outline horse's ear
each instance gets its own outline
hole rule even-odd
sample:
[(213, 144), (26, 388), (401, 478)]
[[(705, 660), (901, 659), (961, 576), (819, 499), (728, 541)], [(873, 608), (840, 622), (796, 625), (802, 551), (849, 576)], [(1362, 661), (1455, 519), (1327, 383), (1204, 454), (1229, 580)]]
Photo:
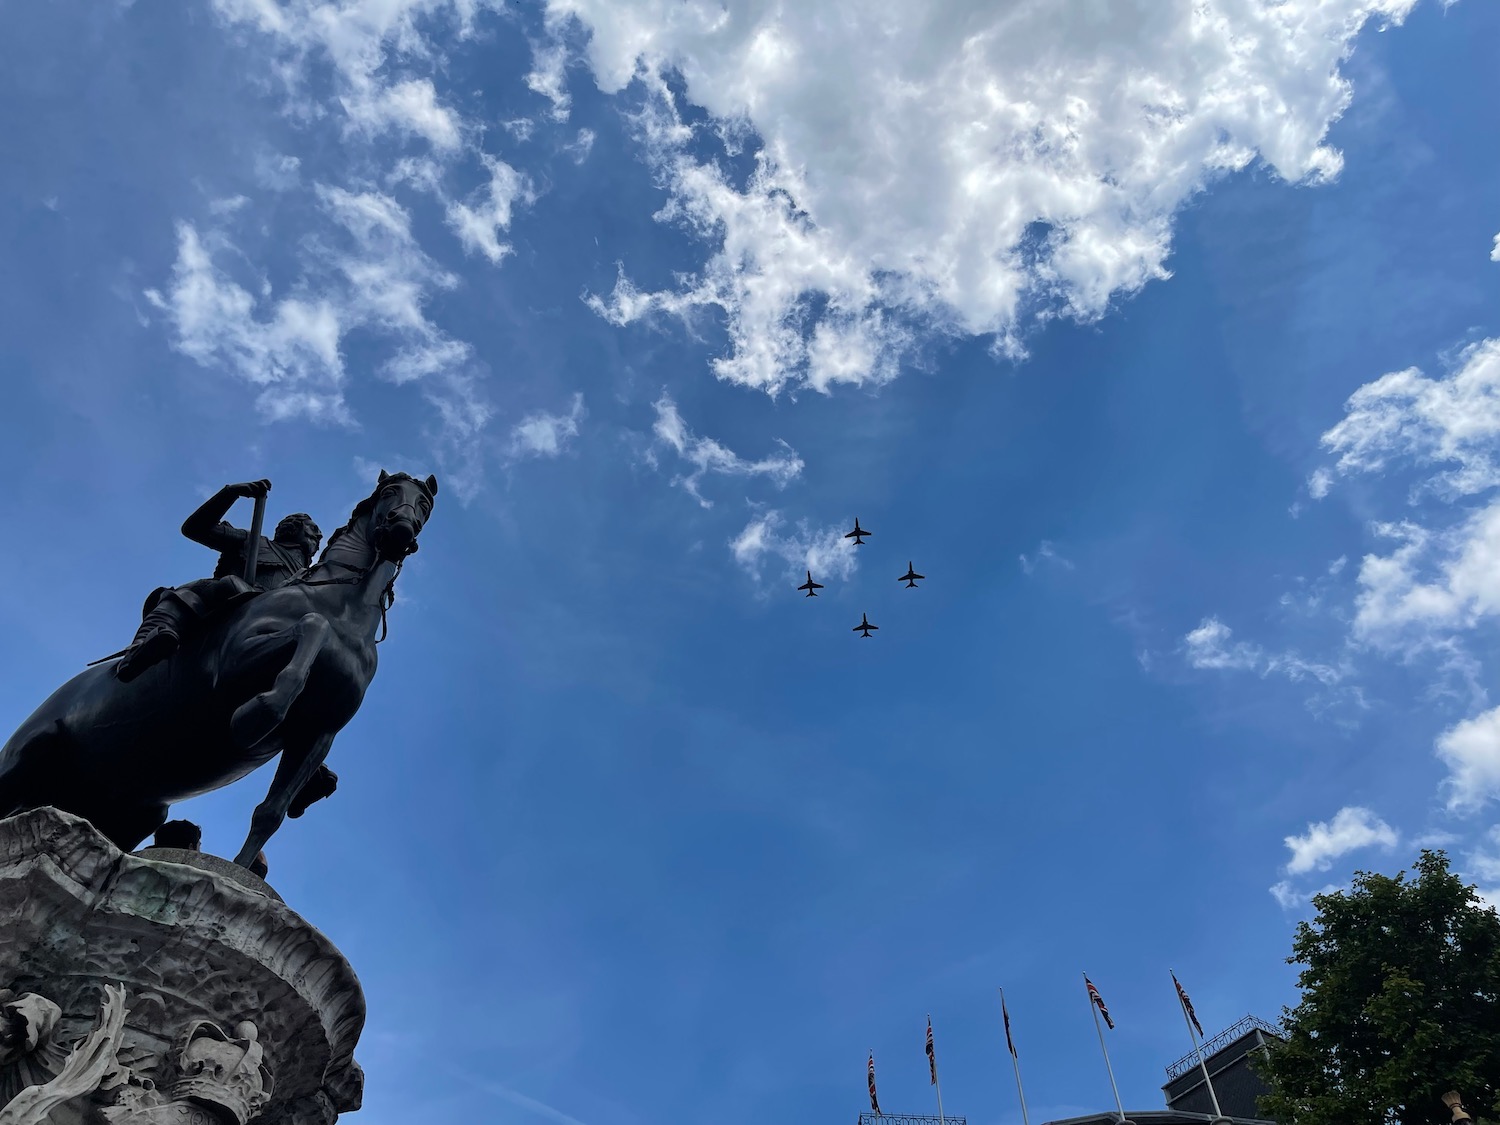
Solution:
[(381, 468), (378, 479), (378, 484), (383, 485), (390, 475), (383, 469)]
[(429, 475), (426, 479), (425, 483), (428, 491), (431, 496), (435, 497), (438, 490), (438, 483), (435, 475)]

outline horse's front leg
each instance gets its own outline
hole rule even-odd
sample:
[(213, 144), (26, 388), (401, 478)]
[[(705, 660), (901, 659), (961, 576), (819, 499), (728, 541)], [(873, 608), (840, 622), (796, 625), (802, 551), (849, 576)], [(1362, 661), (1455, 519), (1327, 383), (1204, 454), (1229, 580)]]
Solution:
[(252, 697), (235, 709), (229, 726), (235, 745), (242, 749), (250, 749), (267, 737), (283, 722), (305, 685), (313, 664), (332, 632), (329, 622), (320, 614), (307, 613), (279, 636), (290, 636), (293, 643), (291, 654), (278, 673), (270, 689)]
[(267, 798), (257, 806), (252, 815), (250, 831), (234, 862), (248, 868), (259, 852), (281, 826), (294, 799), (315, 774), (326, 758), (334, 738), (333, 732), (318, 735), (305, 747), (284, 746)]

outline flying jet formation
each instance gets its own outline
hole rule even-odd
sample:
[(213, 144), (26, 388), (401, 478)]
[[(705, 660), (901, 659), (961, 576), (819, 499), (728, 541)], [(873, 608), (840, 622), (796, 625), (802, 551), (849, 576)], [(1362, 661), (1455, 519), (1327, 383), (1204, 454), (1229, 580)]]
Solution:
[(824, 588), (824, 585), (814, 582), (809, 569), (807, 573), (807, 582), (797, 587), (797, 591), (806, 591), (806, 597), (814, 597), (818, 596), (815, 591)]
[(899, 577), (896, 581), (903, 581), (907, 583), (907, 588), (917, 588), (917, 579), (925, 579), (924, 575), (915, 572), (910, 560), (907, 573)]
[(868, 622), (866, 614), (862, 613), (862, 621), (860, 625), (854, 627), (852, 631), (861, 632), (863, 639), (870, 639), (870, 630), (878, 630), (878, 626), (873, 625)]
[(873, 534), (861, 528), (857, 517), (856, 517), (853, 531), (845, 534), (844, 538), (854, 538), (856, 546), (863, 546), (863, 538)]

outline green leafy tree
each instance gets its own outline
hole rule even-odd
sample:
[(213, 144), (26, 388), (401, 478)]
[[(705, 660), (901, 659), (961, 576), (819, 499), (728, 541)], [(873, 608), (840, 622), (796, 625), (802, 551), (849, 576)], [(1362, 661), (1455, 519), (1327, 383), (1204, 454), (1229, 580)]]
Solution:
[(1297, 1125), (1443, 1125), (1452, 1119), (1439, 1097), (1448, 1090), (1459, 1090), (1472, 1117), (1500, 1121), (1500, 916), (1482, 903), (1475, 889), (1450, 872), (1445, 852), (1424, 850), (1414, 867), (1416, 879), (1358, 872), (1351, 890), (1314, 896), (1315, 920), (1299, 923), (1288, 963), (1305, 966), (1300, 975), (1301, 1003), (1283, 1013), (1286, 1042), (1275, 1046), (1257, 1065), (1273, 1091), (1259, 1101), (1262, 1114)]

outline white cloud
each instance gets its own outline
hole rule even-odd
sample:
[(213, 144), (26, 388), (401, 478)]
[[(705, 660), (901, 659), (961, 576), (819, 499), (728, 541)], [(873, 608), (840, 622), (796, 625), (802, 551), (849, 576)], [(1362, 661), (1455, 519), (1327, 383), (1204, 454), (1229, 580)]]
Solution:
[(499, 233), (509, 229), (516, 204), (531, 204), (536, 198), (527, 178), (508, 164), (487, 154), (480, 153), (480, 158), (490, 175), (490, 181), (481, 189), (483, 197), (472, 206), (454, 201), (447, 206), (447, 220), (467, 252), (479, 251), (494, 264), (498, 264), (513, 248), (499, 241)]
[(236, 213), (249, 203), (249, 198), (241, 194), (236, 196), (214, 199), (209, 202), (209, 210), (212, 215), (220, 217)]
[(1306, 900), (1306, 896), (1294, 891), (1289, 881), (1281, 881), (1269, 888), (1271, 894), (1282, 908), (1288, 910), (1293, 909)]
[(570, 113), (571, 99), (566, 87), (566, 68), (569, 56), (566, 44), (558, 39), (548, 44), (536, 47), (533, 53), (533, 67), (525, 79), (528, 88), (546, 98), (551, 104), (550, 116), (557, 121), (566, 121)]
[(1270, 887), (1269, 891), (1283, 909), (1289, 911), (1308, 904), (1316, 895), (1337, 893), (1345, 888), (1335, 884), (1326, 885), (1318, 890), (1310, 891), (1297, 891), (1289, 880), (1283, 880)]
[(687, 427), (671, 397), (665, 391), (654, 405), (657, 417), (652, 430), (658, 441), (672, 448), (680, 458), (690, 463), (694, 468), (687, 476), (676, 478), (673, 483), (679, 483), (707, 509), (713, 503), (702, 496), (699, 486), (703, 477), (710, 473), (739, 477), (765, 477), (778, 488), (783, 488), (801, 473), (804, 463), (786, 443), (779, 442), (783, 451), (757, 461), (746, 460), (713, 439), (696, 435)]
[(1500, 826), (1494, 826), (1486, 835), (1485, 841), (1478, 847), (1467, 854), (1467, 870), (1463, 873), (1466, 878), (1476, 880), (1482, 884), (1476, 889), (1482, 904), (1500, 913)]
[(1387, 849), (1395, 847), (1399, 838), (1397, 832), (1367, 808), (1350, 806), (1340, 809), (1331, 822), (1310, 824), (1305, 835), (1285, 837), (1284, 843), (1292, 854), (1285, 868), (1286, 874), (1294, 876), (1328, 869), (1333, 861), (1354, 850), (1377, 845)]
[(557, 457), (566, 447), (568, 442), (579, 435), (580, 422), (585, 415), (583, 393), (574, 393), (568, 412), (562, 415), (539, 411), (528, 415), (512, 428), (510, 453), (516, 457), (532, 456)]
[(1232, 630), (1215, 617), (1208, 617), (1184, 637), (1184, 644), (1189, 665), (1199, 669), (1253, 669), (1259, 666), (1264, 657), (1260, 647), (1241, 641), (1231, 643)]
[(323, 110), (305, 100), (303, 65), (310, 56), (326, 57), (337, 77), (334, 103), (341, 107), (351, 128), (369, 135), (392, 131), (423, 137), (435, 149), (449, 153), (460, 148), (465, 126), (456, 112), (442, 104), (430, 77), (412, 77), (408, 68), (430, 61), (434, 53), (421, 28), (445, 17), (460, 39), (468, 36), (483, 0), (351, 0), (337, 5), (321, 0), (212, 0), (215, 11), (229, 23), (253, 28), (266, 36), (283, 61), (278, 70), (296, 100), (290, 108), (303, 117), (315, 116)]
[(432, 438), (442, 455), (448, 483), (461, 498), (472, 494), (479, 482), (481, 434), (492, 413), (469, 370), (470, 345), (450, 337), (427, 318), (423, 307), (431, 292), (456, 285), (456, 279), (431, 260), (413, 240), (408, 214), (391, 198), (374, 191), (354, 192), (318, 184), (314, 190), (329, 232), (306, 243), (305, 275), (286, 296), (277, 296), (262, 282), (258, 298), (215, 263), (216, 251), (227, 256), (234, 248), (222, 235), (179, 223), (178, 254), (169, 286), (146, 291), (147, 299), (165, 313), (173, 334), (173, 346), (203, 366), (223, 368), (259, 388), (258, 406), (272, 421), (303, 417), (316, 421), (350, 423), (354, 419), (343, 394), (347, 378), (342, 355), (343, 340), (355, 329), (370, 331), (391, 346), (379, 373), (396, 384), (419, 382), (439, 421)]
[[(613, 93), (636, 81), (647, 102), (639, 120), (648, 155), (671, 196), (659, 217), (688, 227), (712, 248), (704, 268), (676, 289), (644, 294), (626, 279), (594, 307), (615, 321), (721, 309), (729, 332), (730, 352), (715, 365), (720, 377), (765, 390), (889, 379), (916, 331), (993, 335), (997, 349), (1015, 354), (1028, 317), (1099, 317), (1114, 299), (1166, 275), (1173, 214), (1214, 178), (1259, 158), (1287, 181), (1322, 182), (1339, 173), (1342, 157), (1322, 141), (1352, 95), (1339, 69), (1368, 20), (1402, 21), (1416, 0), (1211, 0), (1071, 6), (1067, 20), (1043, 0), (934, 0), (926, 4), (871, 0), (853, 20), (829, 0), (770, 6), (746, 0), (548, 0), (549, 19), (564, 35), (575, 18), (589, 31), (586, 54), (599, 87)], [(695, 131), (684, 124), (662, 78), (679, 71), (689, 101), (706, 109), (728, 148), (759, 137), (754, 172), (742, 183), (702, 154)], [(539, 60), (537, 74), (553, 73), (551, 56)]]
[(582, 164), (587, 158), (591, 151), (596, 138), (595, 131), (585, 128), (580, 128), (574, 141), (562, 146), (562, 150), (573, 158), (575, 164)]
[(1019, 557), (1020, 564), (1024, 572), (1029, 575), (1034, 573), (1037, 567), (1043, 562), (1050, 563), (1070, 571), (1075, 569), (1075, 564), (1070, 560), (1058, 554), (1053, 543), (1042, 539), (1033, 557), (1022, 553)]
[(1409, 844), (1414, 850), (1429, 849), (1442, 849), (1447, 848), (1458, 842), (1460, 838), (1456, 834), (1439, 830), (1427, 832), (1412, 839)]
[(752, 520), (729, 544), (733, 557), (754, 577), (759, 577), (762, 563), (766, 557), (779, 558), (785, 565), (785, 574), (800, 577), (804, 571), (810, 572), (821, 582), (831, 578), (847, 580), (858, 566), (855, 550), (844, 536), (842, 525), (814, 529), (805, 521), (799, 521), (791, 530), (785, 530), (785, 521), (779, 512), (772, 510)]
[(1368, 553), (1360, 564), (1353, 628), (1354, 638), (1379, 648), (1409, 653), (1441, 646), (1455, 635), (1500, 612), (1500, 498), (1468, 514), (1451, 528), (1433, 530), (1410, 521), (1375, 524), (1372, 532), (1398, 544), (1389, 554)]
[(340, 305), (323, 297), (290, 297), (279, 300), (259, 316), (256, 298), (216, 267), (209, 247), (192, 224), (178, 224), (178, 254), (167, 293), (147, 289), (145, 297), (166, 314), (175, 332), (177, 349), (205, 367), (218, 363), (263, 390), (257, 404), (271, 419), (301, 414), (318, 421), (348, 422), (350, 418), (341, 392), (345, 373), (339, 347), (345, 328)]
[(1436, 755), (1448, 768), (1448, 775), (1444, 782), (1448, 808), (1457, 813), (1470, 814), (1478, 811), (1487, 801), (1500, 797), (1500, 708), (1495, 708), (1460, 722), (1441, 734), (1436, 741)]
[(1500, 262), (1500, 234), (1496, 234), (1490, 254), (1490, 260), (1494, 262)]
[(436, 150), (450, 152), (458, 148), (463, 137), (459, 119), (453, 111), (439, 104), (435, 88), (430, 78), (404, 80), (388, 86), (377, 86), (372, 80), (367, 87), (363, 82), (351, 93), (340, 99), (352, 124), (372, 135), (393, 131), (425, 138)]
[(300, 184), (300, 161), (296, 156), (261, 151), (254, 157), (253, 170), (256, 179), (262, 186), (275, 191), (291, 190)]
[[(1500, 337), (1472, 344), (1461, 352), (1454, 370), (1443, 378), (1427, 378), (1416, 367), (1389, 373), (1359, 388), (1347, 401), (1345, 418), (1321, 436), (1323, 446), (1339, 457), (1332, 470), (1340, 475), (1382, 471), (1394, 460), (1401, 459), (1420, 465), (1452, 466), (1435, 474), (1427, 484), (1448, 498), (1478, 493), (1500, 483)], [(1322, 493), (1312, 486), (1315, 497), (1327, 491), (1329, 469), (1321, 469)]]

